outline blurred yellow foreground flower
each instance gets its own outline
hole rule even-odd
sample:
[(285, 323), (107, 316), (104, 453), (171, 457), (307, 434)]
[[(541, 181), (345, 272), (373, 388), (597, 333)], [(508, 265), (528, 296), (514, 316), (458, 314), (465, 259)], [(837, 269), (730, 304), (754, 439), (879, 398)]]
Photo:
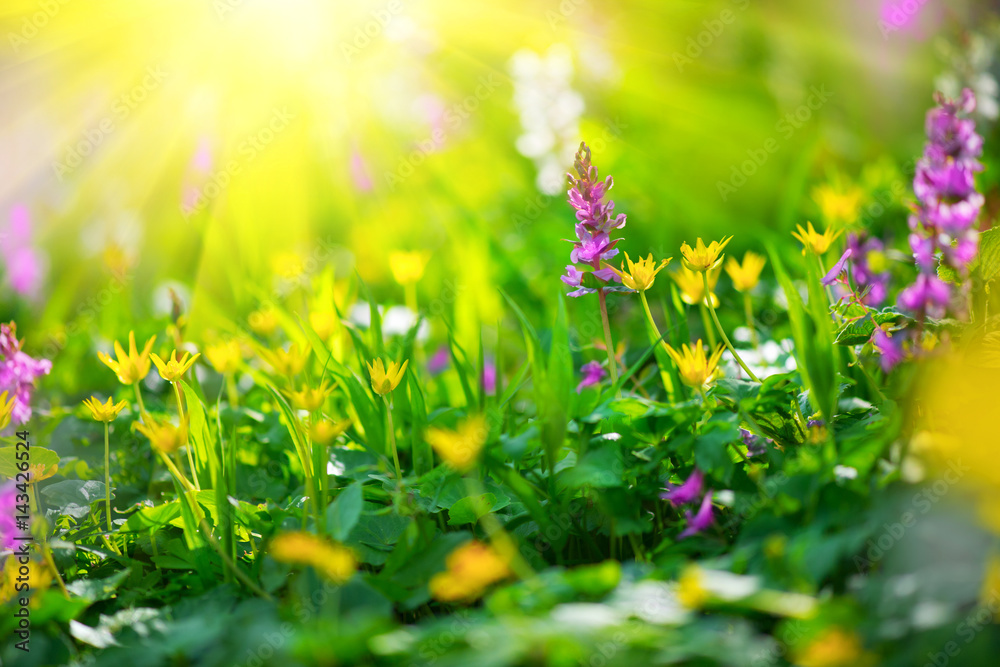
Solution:
[(735, 258), (730, 257), (726, 263), (725, 268), (733, 283), (734, 289), (742, 293), (749, 292), (759, 283), (760, 275), (767, 260), (762, 256), (748, 250), (744, 256), (742, 266)]
[(458, 470), (463, 471), (472, 466), (476, 461), (488, 435), (489, 430), (485, 417), (476, 415), (467, 419), (454, 431), (437, 428), (429, 428), (426, 434), (426, 440), (446, 463)]
[(326, 380), (319, 387), (315, 388), (307, 386), (297, 391), (287, 391), (286, 393), (289, 397), (293, 406), (297, 409), (310, 411), (311, 412), (318, 410), (323, 404), (333, 389)]
[(242, 352), (241, 347), (238, 341), (233, 339), (224, 342), (206, 346), (205, 351), (205, 356), (211, 366), (219, 373), (224, 375), (233, 373), (238, 369), (242, 359)]
[(439, 600), (448, 602), (477, 599), (488, 586), (509, 576), (510, 570), (506, 561), (490, 546), (477, 541), (471, 541), (451, 553), (446, 560), (447, 570), (432, 577), (429, 583), (429, 589), (432, 595)]
[(396, 282), (403, 286), (414, 284), (420, 281), (424, 274), (426, 266), (430, 258), (430, 253), (423, 251), (397, 251), (389, 253), (389, 262), (391, 271)]
[(149, 425), (138, 422), (133, 424), (134, 428), (140, 432), (148, 438), (153, 448), (158, 452), (165, 454), (173, 453), (186, 443), (187, 437), (187, 421), (183, 419), (178, 427), (167, 421), (160, 422), (150, 419)]
[(155, 335), (147, 341), (141, 353), (137, 349), (134, 331), (129, 332), (129, 350), (127, 354), (121, 345), (115, 340), (114, 345), (117, 360), (112, 359), (109, 355), (103, 352), (98, 352), (98, 356), (101, 361), (115, 372), (120, 382), (126, 385), (132, 385), (144, 379), (149, 372), (151, 364), (150, 359), (150, 352), (156, 339)]
[(276, 373), (290, 378), (302, 373), (311, 351), (308, 347), (300, 348), (298, 344), (291, 344), (287, 351), (282, 348), (277, 348), (273, 350), (261, 350), (260, 355)]
[(342, 546), (331, 543), (315, 535), (304, 532), (294, 531), (278, 535), (271, 543), (268, 553), (277, 561), (289, 564), (311, 566), (319, 573), (334, 583), (342, 584), (349, 580), (356, 570), (356, 559), (350, 550)]
[(836, 667), (859, 666), (870, 664), (865, 655), (859, 638), (854, 633), (845, 631), (839, 628), (833, 627), (826, 630), (798, 654), (795, 664), (801, 667)]

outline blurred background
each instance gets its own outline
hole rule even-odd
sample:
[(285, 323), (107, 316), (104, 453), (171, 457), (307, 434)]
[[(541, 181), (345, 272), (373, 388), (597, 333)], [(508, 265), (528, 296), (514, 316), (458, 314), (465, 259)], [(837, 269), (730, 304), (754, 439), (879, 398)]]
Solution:
[[(574, 215), (565, 202), (565, 176), (581, 138), (589, 143), (602, 174), (614, 174), (617, 209), (630, 217), (620, 247), (632, 254), (675, 255), (680, 241), (734, 234), (735, 253), (781, 238), (804, 220), (865, 224), (881, 235), (905, 239), (905, 201), (911, 182), (907, 164), (922, 151), (924, 116), (936, 88), (977, 87), (983, 133), (997, 116), (996, 81), (991, 74), (996, 33), (986, 3), (886, 0), (803, 2), (770, 0), (468, 3), (455, 0), (173, 0), (6, 0), (0, 7), (0, 242), (3, 250), (1, 320), (16, 319), (31, 347), (49, 357), (82, 358), (147, 318), (184, 314), (190, 332), (224, 328), (282, 292), (282, 283), (332, 273), (338, 286), (358, 272), (381, 304), (401, 304), (406, 297), (389, 269), (393, 251), (421, 251), (430, 259), (415, 301), (426, 313), (449, 320), (467, 343), (503, 316), (498, 286), (513, 294), (531, 315), (547, 312), (564, 289), (559, 280), (567, 259)], [(73, 389), (73, 366), (57, 364), (50, 382)]]

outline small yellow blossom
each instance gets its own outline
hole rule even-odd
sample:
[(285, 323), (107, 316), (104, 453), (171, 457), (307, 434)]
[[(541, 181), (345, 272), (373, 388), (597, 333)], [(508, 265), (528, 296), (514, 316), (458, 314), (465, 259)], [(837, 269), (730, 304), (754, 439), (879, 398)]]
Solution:
[(149, 372), (151, 364), (150, 359), (150, 352), (155, 341), (156, 335), (149, 339), (140, 354), (137, 349), (134, 331), (129, 333), (129, 350), (127, 354), (121, 345), (115, 340), (114, 345), (117, 360), (112, 359), (109, 355), (103, 352), (98, 352), (98, 356), (101, 361), (115, 372), (120, 382), (126, 385), (132, 385), (144, 379)]
[(444, 461), (458, 470), (465, 471), (475, 463), (486, 440), (489, 430), (486, 420), (483, 416), (473, 416), (466, 420), (454, 431), (445, 429), (435, 428), (428, 429), (426, 436), (427, 441)]
[(794, 663), (802, 667), (845, 667), (849, 665), (868, 664), (860, 640), (855, 633), (834, 627), (826, 630), (809, 644), (804, 650), (799, 652)]
[(818, 233), (813, 226), (811, 222), (807, 222), (807, 229), (797, 224), (797, 231), (791, 234), (804, 245), (802, 253), (804, 256), (808, 250), (817, 255), (822, 255), (828, 250), (833, 242), (841, 235), (842, 231), (834, 232), (830, 227), (822, 234)]
[(509, 576), (510, 572), (507, 561), (490, 546), (477, 541), (471, 541), (452, 552), (446, 559), (447, 570), (433, 576), (430, 581), (428, 587), (432, 595), (438, 600), (449, 602), (474, 600), (480, 596), (488, 586)]
[(696, 245), (694, 249), (686, 243), (682, 245), (681, 250), (684, 265), (690, 270), (698, 272), (704, 272), (715, 268), (721, 264), (723, 258), (722, 251), (733, 238), (731, 235), (720, 242), (712, 241), (707, 247), (700, 237), (696, 239)]
[[(705, 302), (704, 282), (701, 273), (692, 271), (683, 266), (671, 274), (681, 293), (681, 300), (690, 305), (697, 305)], [(719, 306), (719, 301), (714, 291), (723, 267), (719, 266), (707, 273), (709, 286), (712, 291), (711, 298), (713, 307)]]
[(311, 326), (321, 340), (326, 341), (337, 331), (339, 324), (339, 320), (335, 311), (331, 310), (323, 310), (310, 313), (309, 320)]
[(293, 406), (297, 409), (313, 412), (321, 408), (327, 398), (333, 389), (327, 381), (323, 381), (320, 386), (315, 388), (306, 386), (297, 391), (287, 391), (286, 393), (289, 397)]
[(310, 439), (315, 443), (323, 446), (327, 446), (348, 429), (352, 423), (350, 418), (334, 422), (328, 419), (317, 420), (310, 425), (309, 432)]
[(133, 427), (148, 438), (153, 448), (160, 453), (169, 454), (177, 450), (187, 443), (187, 421), (183, 419), (178, 427), (166, 421), (158, 422), (151, 419), (148, 425), (138, 422), (134, 423)]
[[(128, 405), (124, 399), (115, 405), (110, 397), (103, 405), (97, 398), (92, 396), (88, 399), (83, 400), (83, 404), (88, 407), (94, 420), (108, 423), (115, 420), (121, 411)], [(0, 402), (2, 402), (3, 395), (0, 395)]]
[(8, 401), (8, 391), (3, 391), (0, 395), (0, 431), (10, 423), (13, 410), (16, 403), (16, 396), (11, 396)]
[(165, 361), (155, 353), (151, 354), (152, 359), (156, 366), (162, 378), (168, 382), (175, 382), (182, 378), (187, 371), (201, 355), (198, 353), (191, 357), (189, 352), (184, 352), (181, 358), (177, 360), (177, 350), (172, 350), (169, 361)]
[(389, 361), (387, 367), (383, 365), (383, 361), (377, 357), (372, 363), (367, 364), (371, 379), (372, 388), (379, 395), (384, 395), (394, 390), (399, 384), (406, 370), (408, 364), (408, 360), (404, 361), (400, 367), (395, 361)]
[(227, 341), (206, 346), (205, 351), (205, 356), (209, 363), (218, 373), (226, 375), (233, 373), (238, 369), (242, 361), (242, 349), (239, 342), (233, 338)]
[(726, 263), (725, 268), (733, 283), (734, 288), (739, 292), (749, 292), (759, 283), (760, 275), (767, 260), (762, 256), (748, 250), (744, 256), (742, 266), (735, 258), (730, 257)]
[(397, 283), (404, 286), (414, 284), (420, 281), (424, 274), (425, 269), (430, 257), (430, 253), (425, 251), (396, 251), (389, 254), (389, 263), (393, 276)]
[(628, 272), (625, 271), (625, 263), (623, 263), (620, 270), (609, 267), (621, 278), (624, 285), (630, 289), (638, 291), (646, 291), (653, 285), (656, 274), (668, 265), (672, 258), (665, 259), (657, 266), (651, 254), (645, 259), (640, 258), (637, 262), (633, 263), (626, 252), (625, 257), (628, 267)]
[(684, 607), (694, 610), (701, 609), (709, 599), (710, 595), (704, 584), (704, 578), (699, 567), (695, 565), (690, 565), (684, 569), (678, 580), (676, 592), (678, 600)]
[(252, 331), (261, 336), (267, 337), (274, 333), (278, 325), (277, 313), (273, 307), (265, 307), (250, 313), (248, 317), (248, 323)]
[(829, 226), (835, 226), (850, 225), (857, 221), (859, 210), (864, 193), (862, 189), (856, 186), (849, 186), (843, 189), (837, 189), (827, 183), (814, 189), (812, 193), (812, 197), (819, 207), (824, 219)]
[(677, 366), (682, 382), (688, 386), (695, 388), (701, 388), (716, 378), (718, 370), (718, 364), (724, 349), (720, 344), (711, 355), (706, 355), (705, 349), (700, 338), (694, 346), (682, 345), (682, 350), (679, 352), (668, 345), (664, 345), (666, 350)]
[(260, 355), (277, 374), (288, 377), (293, 377), (301, 373), (305, 366), (311, 351), (308, 347), (300, 348), (298, 344), (292, 344), (287, 351), (281, 347), (273, 350), (261, 350)]
[(277, 561), (289, 564), (310, 566), (335, 584), (343, 584), (351, 578), (357, 567), (356, 558), (351, 550), (338, 544), (332, 543), (310, 533), (295, 531), (280, 534), (271, 541), (268, 553)]

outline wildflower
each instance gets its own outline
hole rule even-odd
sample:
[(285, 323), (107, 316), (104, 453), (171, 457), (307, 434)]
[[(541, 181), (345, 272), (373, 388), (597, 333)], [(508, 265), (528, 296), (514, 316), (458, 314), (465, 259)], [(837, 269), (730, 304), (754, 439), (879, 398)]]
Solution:
[(265, 307), (250, 313), (248, 317), (248, 323), (252, 331), (262, 336), (267, 337), (271, 335), (277, 327), (278, 321), (276, 310), (271, 307)]
[(684, 569), (677, 583), (677, 597), (680, 604), (689, 609), (701, 609), (710, 598), (709, 592), (704, 585), (704, 577), (697, 565), (691, 564)]
[(833, 242), (841, 235), (842, 231), (834, 232), (831, 227), (821, 234), (816, 231), (811, 222), (807, 222), (807, 229), (797, 224), (797, 231), (791, 234), (804, 245), (802, 253), (804, 256), (808, 250), (818, 256), (823, 254), (828, 251)]
[(899, 294), (898, 303), (904, 309), (916, 313), (925, 313), (929, 316), (939, 318), (945, 315), (950, 299), (951, 290), (947, 284), (935, 275), (925, 273), (918, 276), (915, 283), (906, 288)]
[(898, 337), (895, 341), (883, 328), (876, 326), (871, 341), (874, 347), (881, 354), (881, 367), (887, 373), (889, 372), (904, 359), (904, 353)]
[(888, 290), (891, 274), (888, 269), (888, 262), (883, 243), (880, 239), (862, 234), (849, 234), (847, 238), (847, 249), (851, 251), (851, 276), (859, 291), (863, 292), (861, 299), (863, 303), (872, 307), (879, 307), (884, 303), (888, 295)]
[(834, 265), (824, 276), (820, 282), (825, 286), (833, 285), (845, 271), (848, 261), (854, 253), (853, 248), (848, 248), (841, 257)]
[(580, 370), (583, 375), (583, 378), (576, 388), (577, 394), (581, 393), (584, 389), (599, 384), (607, 375), (607, 371), (599, 362), (591, 361), (583, 366)]
[(748, 457), (753, 457), (765, 454), (767, 451), (767, 442), (772, 442), (768, 439), (765, 439), (752, 433), (749, 430), (740, 428), (743, 445), (747, 448)]
[(751, 251), (747, 251), (744, 256), (742, 265), (731, 256), (725, 264), (725, 270), (732, 280), (735, 291), (745, 293), (753, 289), (759, 282), (761, 273), (766, 263), (766, 258)]
[(15, 482), (12, 480), (0, 486), (0, 549), (5, 551), (14, 549), (18, 543), (16, 539), (22, 531), (18, 529), (15, 518), (19, 513), (16, 508), (18, 491)]
[(4, 239), (0, 246), (0, 257), (5, 265), (7, 281), (15, 292), (23, 296), (33, 297), (37, 294), (44, 276), (44, 255), (37, 247), (32, 238), (33, 234), (30, 212), (26, 206), (18, 204), (12, 208), (8, 224), (0, 229), (0, 238)]
[(3, 391), (0, 395), (0, 430), (6, 428), (10, 423), (12, 414), (16, 404), (16, 396), (13, 396), (8, 399), (8, 391)]
[(147, 425), (136, 421), (132, 426), (148, 438), (153, 448), (158, 452), (165, 454), (170, 454), (177, 450), (187, 442), (187, 420), (182, 420), (179, 426), (175, 426), (169, 422), (165, 421), (159, 422), (151, 419)]
[(127, 406), (127, 402), (123, 400), (116, 404), (113, 403), (112, 398), (109, 397), (106, 402), (102, 404), (97, 398), (92, 396), (92, 397), (83, 401), (83, 404), (88, 407), (94, 420), (108, 423), (115, 420), (121, 411)]
[(854, 633), (848, 632), (836, 627), (832, 627), (825, 630), (804, 649), (796, 658), (796, 664), (802, 667), (844, 667), (850, 665), (857, 665), (864, 656), (860, 640)]
[(10, 410), (10, 418), (16, 424), (26, 423), (31, 417), (31, 393), (38, 378), (49, 373), (53, 362), (45, 359), (35, 359), (21, 350), (22, 342), (17, 339), (15, 322), (0, 325), (0, 390), (8, 393), (15, 400)]
[(389, 262), (391, 271), (396, 282), (403, 286), (415, 284), (421, 280), (431, 256), (429, 252), (423, 251), (397, 251), (389, 253)]
[(697, 513), (693, 517), (689, 511), (684, 511), (688, 522), (688, 527), (679, 535), (680, 539), (702, 532), (714, 523), (714, 517), (712, 503), (713, 492), (710, 488), (706, 493), (704, 497)]
[(351, 550), (338, 544), (334, 544), (312, 534), (298, 531), (281, 533), (271, 541), (268, 552), (276, 561), (296, 565), (306, 565), (311, 567), (335, 584), (345, 584), (353, 575), (357, 568), (356, 558)]
[(352, 420), (348, 418), (336, 422), (326, 419), (317, 420), (310, 425), (309, 434), (310, 438), (313, 442), (323, 446), (327, 446), (348, 429), (352, 423)]
[(486, 358), (483, 363), (483, 367), (481, 377), (482, 388), (487, 395), (495, 395), (497, 386), (498, 374), (498, 370), (495, 361), (490, 358)]
[(719, 242), (713, 241), (706, 247), (701, 237), (697, 238), (695, 248), (690, 247), (686, 242), (682, 244), (681, 249), (684, 264), (689, 270), (703, 273), (716, 268), (721, 264), (724, 257), (722, 251), (734, 237), (730, 236)]
[(506, 561), (493, 548), (478, 541), (470, 541), (449, 554), (446, 560), (447, 571), (433, 575), (428, 586), (431, 593), (438, 600), (449, 602), (474, 599), (480, 596), (488, 586), (509, 576), (510, 570)]
[(448, 346), (442, 344), (435, 352), (427, 362), (427, 370), (432, 375), (437, 375), (443, 372), (447, 367), (450, 361), (450, 352)]
[(720, 344), (711, 355), (706, 355), (705, 350), (700, 339), (693, 346), (683, 345), (680, 352), (665, 344), (666, 350), (677, 366), (682, 382), (691, 387), (700, 389), (715, 378), (718, 371), (718, 364), (724, 349)]
[(614, 200), (604, 201), (605, 194), (613, 187), (613, 179), (609, 176), (603, 181), (598, 181), (598, 169), (591, 164), (591, 152), (585, 143), (581, 143), (574, 164), (577, 176), (568, 175), (570, 186), (568, 193), (569, 202), (576, 211), (576, 240), (570, 257), (572, 264), (567, 266), (567, 273), (560, 278), (565, 284), (578, 288), (568, 295), (574, 297), (597, 292), (596, 288), (583, 286), (584, 272), (575, 268), (573, 264), (580, 263), (588, 265), (595, 284), (603, 288), (604, 284), (617, 280), (618, 276), (612, 268), (602, 268), (602, 262), (612, 259), (619, 252), (615, 247), (619, 239), (611, 240), (610, 233), (626, 225), (626, 214), (614, 214)]
[(204, 353), (211, 366), (219, 373), (225, 375), (233, 373), (238, 369), (242, 361), (242, 350), (239, 342), (233, 338), (224, 342), (206, 346)]
[(383, 396), (394, 390), (399, 384), (406, 370), (408, 364), (408, 360), (404, 361), (401, 366), (393, 361), (388, 361), (385, 367), (381, 358), (376, 358), (373, 362), (367, 364), (371, 380), (372, 389), (378, 394)]
[(851, 186), (841, 189), (836, 188), (828, 184), (824, 184), (814, 189), (812, 194), (828, 226), (848, 226), (857, 221), (861, 201), (864, 194), (862, 189), (856, 186)]
[[(690, 305), (696, 305), (706, 302), (704, 286), (704, 282), (700, 273), (692, 271), (683, 266), (671, 274), (680, 291), (682, 301)], [(712, 291), (711, 298), (713, 305), (718, 305), (718, 297), (713, 293), (722, 270), (721, 266), (708, 272), (709, 286)]]
[(289, 346), (287, 350), (280, 348), (272, 350), (261, 350), (260, 355), (271, 367), (276, 374), (291, 378), (302, 372), (309, 357), (311, 351), (308, 346), (301, 348), (297, 343)]
[(646, 259), (640, 258), (637, 262), (633, 263), (626, 252), (625, 258), (629, 268), (628, 272), (625, 272), (623, 263), (620, 271), (612, 268), (621, 280), (624, 285), (630, 289), (638, 291), (646, 291), (653, 285), (656, 274), (666, 267), (672, 258), (665, 259), (657, 266), (651, 253)]
[(292, 404), (296, 409), (305, 410), (312, 412), (317, 410), (322, 407), (326, 399), (332, 392), (333, 388), (324, 380), (319, 387), (314, 388), (306, 386), (297, 391), (287, 391), (286, 393), (291, 400)]
[(425, 436), (427, 441), (444, 461), (452, 467), (460, 471), (467, 470), (475, 463), (486, 441), (489, 431), (488, 425), (484, 417), (476, 415), (467, 419), (454, 431), (437, 428), (429, 428)]
[(134, 331), (129, 332), (129, 350), (127, 354), (120, 344), (115, 340), (114, 345), (117, 360), (113, 360), (110, 356), (103, 352), (98, 352), (98, 356), (101, 361), (115, 372), (120, 382), (126, 385), (132, 385), (144, 379), (149, 372), (151, 364), (150, 357), (150, 352), (157, 336), (151, 337), (145, 344), (140, 354), (137, 349)]
[(332, 310), (323, 310), (310, 313), (309, 320), (311, 326), (321, 340), (326, 341), (336, 332), (339, 324), (339, 319), (336, 313)]
[(187, 371), (201, 355), (200, 353), (190, 356), (190, 352), (184, 352), (183, 356), (178, 360), (177, 357), (177, 350), (172, 350), (169, 361), (166, 362), (155, 353), (151, 353), (151, 357), (163, 379), (168, 382), (175, 382), (182, 378)]
[(703, 487), (704, 475), (697, 467), (689, 476), (683, 484), (669, 488), (665, 492), (660, 494), (660, 498), (668, 501), (675, 505), (692, 503), (701, 495)]

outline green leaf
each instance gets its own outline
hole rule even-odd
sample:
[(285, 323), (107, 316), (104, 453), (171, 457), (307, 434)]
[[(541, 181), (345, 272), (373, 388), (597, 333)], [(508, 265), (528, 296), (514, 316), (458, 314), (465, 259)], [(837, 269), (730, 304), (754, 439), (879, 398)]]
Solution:
[(326, 513), (327, 528), (332, 538), (342, 542), (346, 540), (360, 519), (363, 505), (362, 482), (355, 482), (341, 491), (337, 497), (328, 507)]
[(881, 327), (888, 325), (900, 325), (908, 319), (893, 306), (879, 311), (869, 308), (866, 315), (858, 319), (857, 308), (847, 311), (844, 315), (854, 320), (845, 324), (838, 333), (834, 342), (839, 345), (862, 345), (868, 342), (874, 333), (876, 324)]
[(105, 499), (105, 486), (103, 482), (88, 480), (65, 480), (42, 488), (42, 493), (51, 505), (58, 508), (60, 514), (71, 516), (79, 520), (86, 516), (90, 513), (92, 503)]
[(453, 504), (449, 510), (449, 518), (448, 525), (456, 526), (466, 524), (475, 524), (482, 517), (503, 508), (509, 504), (509, 499), (502, 498), (498, 499), (493, 493), (486, 493), (481, 495), (465, 497)]
[(1000, 232), (996, 229), (990, 229), (980, 234), (980, 240), (978, 257), (978, 261), (982, 278), (986, 284), (994, 280), (1000, 272)]
[[(34, 474), (31, 481), (36, 482), (49, 478), (56, 474), (60, 460), (59, 456), (56, 452), (42, 447), (32, 446), (27, 450), (13, 446), (0, 447), (0, 475), (13, 479), (20, 473), (27, 472), (20, 469), (19, 464), (28, 463), (29, 468)], [(23, 459), (23, 454), (28, 451), (28, 457)], [(17, 457), (19, 453), (22, 457), (21, 461)]]

